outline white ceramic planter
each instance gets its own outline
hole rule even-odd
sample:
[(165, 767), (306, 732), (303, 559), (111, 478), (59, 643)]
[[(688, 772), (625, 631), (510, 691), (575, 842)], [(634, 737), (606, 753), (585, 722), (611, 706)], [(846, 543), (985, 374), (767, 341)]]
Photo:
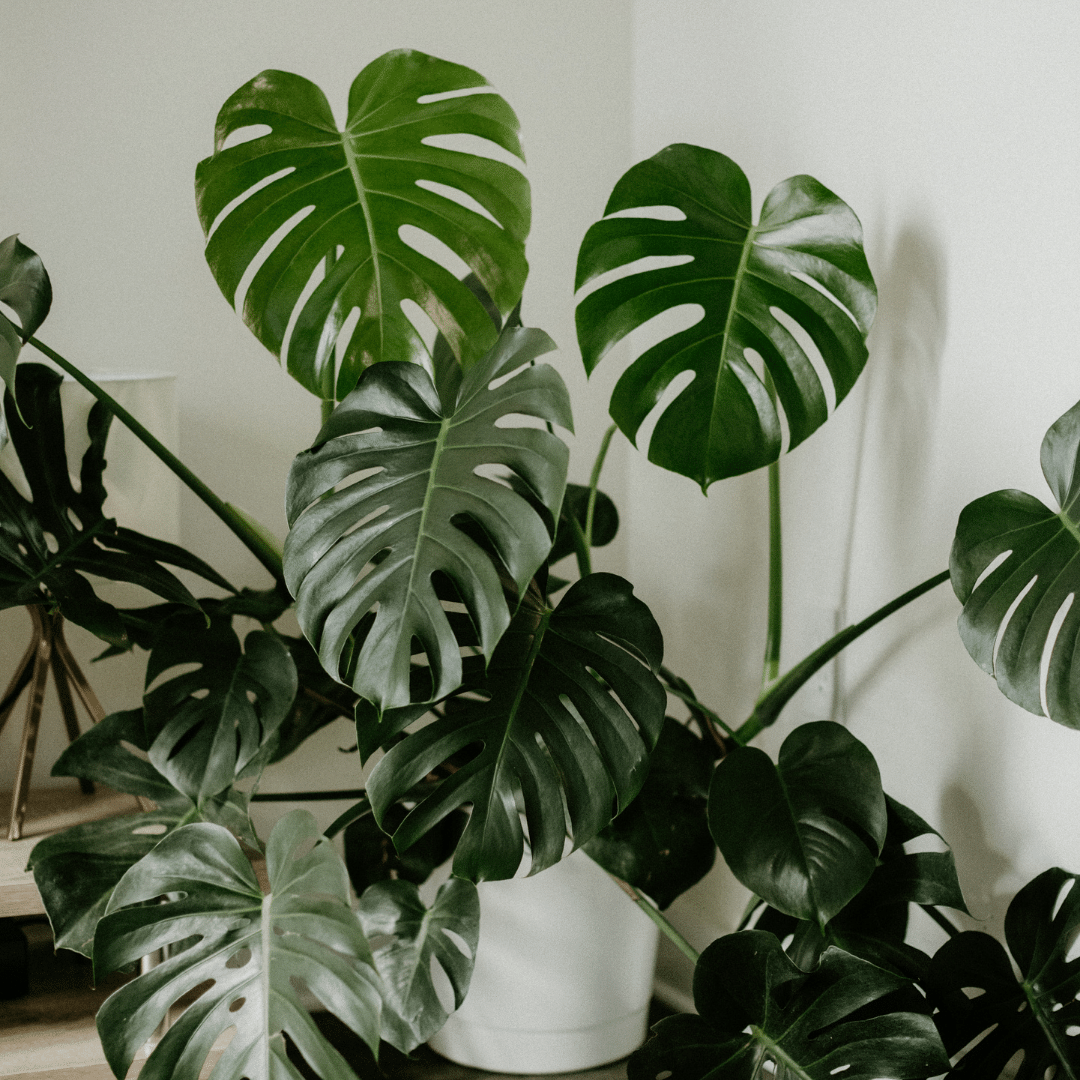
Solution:
[(535, 877), (480, 884), (481, 932), (474, 973), (465, 1003), (428, 1044), (440, 1054), (460, 1064), (501, 1072), (531, 1074), (576, 1071), (615, 1061), (631, 1053), (645, 1039), (657, 944), (657, 928), (590, 858), (579, 851)]

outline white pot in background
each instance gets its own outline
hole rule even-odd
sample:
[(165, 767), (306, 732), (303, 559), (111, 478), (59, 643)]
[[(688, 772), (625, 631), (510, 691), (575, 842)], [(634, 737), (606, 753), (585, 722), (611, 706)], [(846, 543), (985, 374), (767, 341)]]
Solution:
[(480, 884), (481, 932), (474, 971), (466, 1001), (429, 1043), (438, 1053), (460, 1064), (494, 1071), (527, 1074), (569, 1072), (593, 1067), (625, 1057), (640, 1045), (646, 1034), (658, 935), (656, 926), (593, 861), (579, 851), (537, 876)]

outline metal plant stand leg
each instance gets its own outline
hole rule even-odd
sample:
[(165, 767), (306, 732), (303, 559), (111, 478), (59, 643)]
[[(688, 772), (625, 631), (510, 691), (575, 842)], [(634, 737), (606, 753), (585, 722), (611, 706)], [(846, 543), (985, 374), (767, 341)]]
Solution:
[[(29, 796), (30, 780), (43, 707), (47, 676), (51, 668), (69, 740), (74, 741), (80, 733), (71, 692), (72, 686), (95, 724), (104, 717), (104, 711), (69, 649), (63, 635), (63, 617), (45, 613), (40, 605), (27, 606), (33, 625), (31, 641), (0, 703), (0, 732), (6, 723), (23, 691), (29, 687), (26, 715), (12, 800), (8, 840), (20, 839)], [(81, 790), (87, 794), (93, 793), (93, 783), (80, 779)]]

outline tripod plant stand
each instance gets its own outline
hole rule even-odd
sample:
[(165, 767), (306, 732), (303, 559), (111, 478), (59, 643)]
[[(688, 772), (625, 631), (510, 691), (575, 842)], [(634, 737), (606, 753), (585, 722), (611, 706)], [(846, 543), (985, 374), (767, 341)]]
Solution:
[[(63, 632), (64, 618), (58, 613), (49, 613), (40, 605), (27, 605), (33, 626), (31, 641), (0, 702), (0, 733), (22, 693), (29, 686), (29, 694), (12, 800), (8, 840), (20, 839), (28, 801), (30, 780), (44, 700), (47, 677), (50, 666), (69, 740), (73, 741), (81, 734), (71, 692), (72, 687), (95, 724), (106, 714), (67, 644)], [(79, 780), (83, 794), (92, 794), (94, 790), (91, 781)]]

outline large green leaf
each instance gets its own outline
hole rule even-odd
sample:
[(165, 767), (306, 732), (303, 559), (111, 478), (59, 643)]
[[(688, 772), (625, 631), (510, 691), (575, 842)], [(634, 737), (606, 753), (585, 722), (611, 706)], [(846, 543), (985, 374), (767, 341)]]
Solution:
[(66, 619), (82, 626), (110, 643), (126, 647), (129, 643), (123, 621), (116, 608), (97, 597), (87, 575), (135, 583), (170, 602), (200, 610), (194, 596), (166, 566), (180, 567), (232, 592), (232, 586), (208, 565), (177, 546), (119, 527), (103, 515), (105, 450), (111, 415), (97, 403), (90, 412), (87, 427), (91, 442), (82, 459), (79, 490), (73, 486), (68, 470), (59, 392), (62, 376), (42, 364), (24, 363), (17, 368), (18, 400), (28, 425), (13, 424), (10, 434), (32, 497), (27, 501), (7, 476), (0, 472), (0, 608), (30, 604), (57, 605)]
[(160, 633), (147, 663), (146, 684), (149, 688), (160, 676), (179, 666), (197, 665), (155, 686), (144, 695), (145, 721), (150, 742), (148, 749), (150, 763), (178, 790), (198, 802), (227, 789), (238, 779), (259, 773), (274, 751), (276, 734), (289, 712), (297, 692), (297, 672), (284, 642), (275, 634), (260, 630), (249, 633), (242, 649), (229, 617), (214, 617), (208, 626), (195, 617), (181, 616), (170, 621)]
[(471, 804), (471, 816), (454, 855), (454, 875), (475, 880), (510, 878), (516, 873), (524, 850), (518, 798), (528, 824), (533, 873), (560, 860), (568, 830), (576, 847), (586, 843), (635, 797), (645, 778), (649, 757), (663, 724), (665, 695), (656, 674), (663, 654), (661, 633), (646, 605), (634, 596), (628, 582), (611, 574), (593, 574), (573, 585), (553, 611), (534, 588), (528, 592), (476, 690), (485, 700), (463, 697), (449, 704), (444, 715), (392, 747), (373, 769), (366, 788), (381, 823), (388, 808), (444, 762), (460, 754), (455, 770), (409, 813), (393, 835), (396, 846), (403, 851), (460, 805)]
[(1020, 977), (1016, 978), (1006, 950), (991, 936), (971, 930), (948, 940), (933, 958), (928, 979), (929, 998), (939, 1008), (938, 1023), (946, 1048), (952, 1056), (967, 1048), (948, 1076), (997, 1080), (1006, 1064), (1021, 1053), (1017, 1071), (1006, 1074), (1020, 1080), (1042, 1080), (1055, 1075), (1073, 1080), (1080, 1076), (1080, 958), (1067, 958), (1080, 929), (1080, 889), (1078, 876), (1055, 867), (1034, 878), (1013, 898), (1005, 918), (1005, 936)]
[(649, 447), (649, 460), (696, 480), (705, 489), (716, 480), (753, 470), (777, 459), (781, 450), (781, 421), (768, 389), (746, 355), (749, 349), (761, 356), (785, 415), (792, 449), (827, 420), (827, 398), (811, 359), (784, 321), (793, 321), (812, 339), (828, 371), (838, 404), (853, 386), (867, 358), (865, 339), (876, 311), (876, 289), (863, 252), (861, 224), (849, 207), (814, 179), (799, 175), (782, 182), (767, 196), (758, 224), (752, 222), (750, 187), (741, 169), (724, 154), (679, 143), (632, 167), (618, 182), (605, 208), (606, 216), (636, 208), (675, 207), (682, 220), (609, 216), (589, 228), (579, 254), (575, 288), (644, 259), (680, 257), (679, 264), (635, 271), (601, 287), (580, 301), (576, 326), (585, 367), (590, 373), (614, 344), (654, 317), (682, 305), (699, 305), (705, 313), (691, 328), (669, 335), (636, 358), (617, 384), (611, 400), (611, 415), (631, 441), (677, 375), (691, 371), (693, 379), (660, 414)]
[[(48, 315), (52, 299), (51, 283), (40, 257), (13, 234), (0, 242), (0, 303), (13, 310), (21, 322), (17, 328), (0, 309), (0, 379), (11, 394), (15, 393), (15, 371), (18, 355), (23, 345), (37, 330)], [(3, 444), (4, 410), (0, 407), (0, 448)]]
[(770, 1075), (775, 1080), (862, 1080), (924, 1078), (944, 1071), (949, 1064), (931, 1018), (916, 1011), (892, 1011), (888, 997), (910, 985), (905, 980), (836, 949), (827, 949), (815, 971), (804, 973), (789, 960), (774, 935), (759, 931), (745, 931), (718, 939), (703, 952), (694, 973), (694, 999), (699, 1015), (679, 1015), (660, 1021), (650, 1039), (628, 1061), (628, 1080), (753, 1080)]
[(708, 873), (714, 863), (716, 850), (707, 821), (707, 800), (714, 763), (713, 754), (698, 735), (671, 717), (667, 717), (651, 757), (647, 780), (631, 805), (586, 845), (585, 850), (600, 866), (649, 895), (662, 910)]
[[(973, 501), (960, 514), (950, 560), (953, 587), (964, 608), (959, 619), (960, 636), (973, 659), (995, 678), (1002, 693), (1031, 713), (1044, 715), (1041, 689), (1045, 678), (1046, 711), (1051, 719), (1074, 728), (1080, 727), (1080, 663), (1076, 652), (1080, 633), (1080, 605), (1073, 603), (1080, 581), (1080, 402), (1054, 423), (1044, 437), (1040, 454), (1043, 473), (1060, 508), (1056, 513), (1032, 496), (1016, 490), (1002, 490)], [(1056, 618), (1064, 616), (1050, 644)], [(1045, 677), (1042, 672), (1043, 657), (1049, 647)]]
[[(297, 617), (327, 671), (382, 709), (409, 704), (413, 638), (427, 654), (433, 680), (428, 699), (444, 697), (461, 683), (460, 647), (437, 592), (436, 577), (451, 582), (475, 623), (484, 655), (489, 657), (511, 618), (500, 572), (506, 572), (519, 596), (549, 552), (565, 485), (568, 450), (554, 434), (537, 427), (497, 426), (502, 419), (520, 414), (573, 429), (566, 387), (552, 367), (531, 362), (555, 346), (540, 330), (510, 328), (466, 375), (452, 400), (441, 400), (426, 371), (413, 364), (381, 364), (366, 370), (352, 394), (336, 408), (311, 449), (298, 455), (290, 473), (286, 503), (290, 527), (284, 558), (286, 580), (297, 601)], [(481, 473), (492, 466), (514, 473), (529, 486), (548, 514), (548, 520), (505, 483)]]
[(360, 898), (358, 912), (368, 940), (385, 936), (389, 939), (375, 948), (374, 959), (383, 983), (382, 1037), (402, 1052), (409, 1053), (441, 1029), (449, 1014), (438, 997), (432, 973), (432, 962), (436, 961), (450, 982), (456, 1009), (464, 1002), (470, 981), (479, 937), (480, 908), (476, 885), (455, 877), (441, 886), (430, 909), (425, 907), (415, 884), (402, 880), (380, 882), (368, 888)]
[(98, 1013), (97, 1025), (107, 1059), (116, 1077), (124, 1077), (136, 1054), (178, 998), (209, 980), (214, 980), (171, 1026), (142, 1067), (141, 1080), (195, 1080), (215, 1040), (232, 1026), (236, 1031), (214, 1070), (215, 1080), (300, 1080), (301, 1074), (287, 1059), (285, 1035), (323, 1080), (356, 1080), (352, 1069), (322, 1035), (302, 1005), (294, 980), (302, 981), (314, 996), (376, 1051), (381, 1009), (377, 978), (366, 938), (350, 906), (346, 871), (309, 813), (298, 809), (280, 820), (267, 840), (267, 859), (270, 893), (264, 898), (252, 869), (236, 840), (224, 828), (200, 822), (174, 830), (120, 881), (94, 939), (95, 976), (129, 965), (151, 952), (174, 946), (172, 956), (112, 994)]
[(886, 835), (887, 816), (878, 767), (870, 751), (841, 725), (825, 721), (800, 725), (785, 739), (775, 766), (763, 750), (741, 746), (722, 760), (714, 773), (709, 798), (709, 825), (726, 863), (741, 882), (777, 909), (796, 918), (813, 920), (822, 928), (866, 885), (874, 871)]
[[(309, 390), (325, 398), (345, 397), (366, 365), (383, 360), (427, 360), (427, 348), (401, 308), (405, 299), (419, 304), (443, 335), (464, 368), (476, 362), (495, 341), (496, 330), (476, 295), (450, 271), (412, 247), (400, 230), (411, 226), (435, 237), (468, 265), (504, 315), (521, 297), (527, 271), (524, 249), (530, 218), (529, 184), (517, 169), (488, 157), (432, 144), (442, 136), (475, 136), (522, 158), (516, 115), (476, 71), (414, 51), (398, 50), (379, 57), (358, 75), (350, 91), (345, 131), (339, 131), (323, 91), (304, 78), (281, 71), (266, 70), (232, 94), (217, 116), (214, 155), (200, 163), (195, 174), (198, 211), (208, 242), (205, 255), (223, 294), (233, 304), (241, 281), (263, 255), (243, 299), (243, 318), (259, 339), (279, 358), (286, 352), (288, 370)], [(335, 377), (334, 343), (353, 309), (361, 312)], [(271, 131), (226, 149), (232, 134), (265, 124)], [(331, 265), (324, 279), (305, 297), (314, 272), (328, 258)], [(276, 234), (287, 222), (295, 222), (283, 237)]]

